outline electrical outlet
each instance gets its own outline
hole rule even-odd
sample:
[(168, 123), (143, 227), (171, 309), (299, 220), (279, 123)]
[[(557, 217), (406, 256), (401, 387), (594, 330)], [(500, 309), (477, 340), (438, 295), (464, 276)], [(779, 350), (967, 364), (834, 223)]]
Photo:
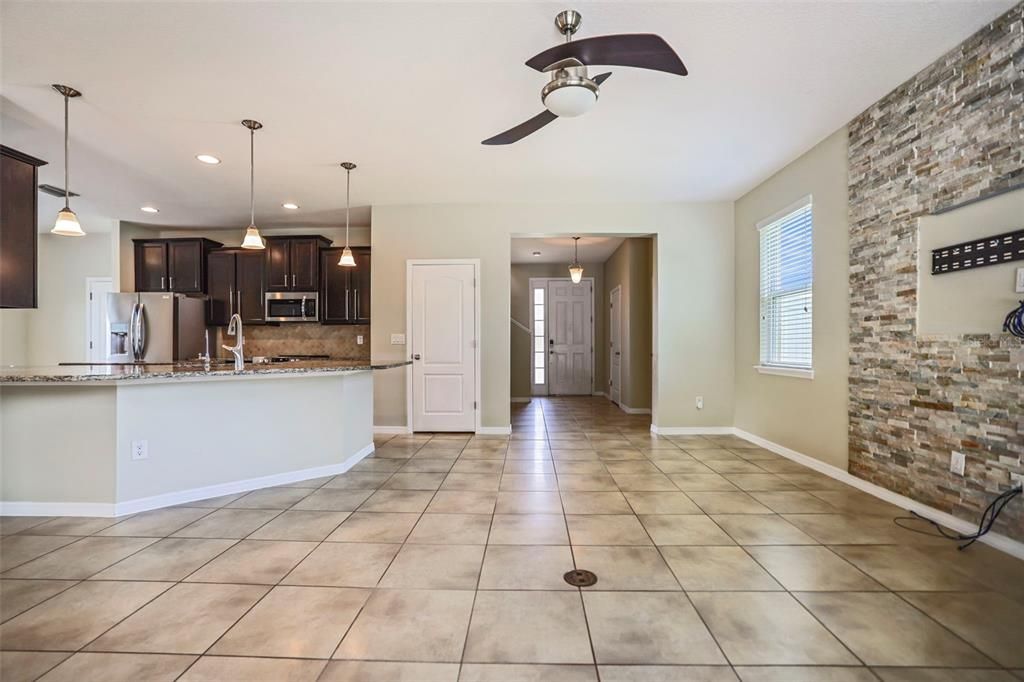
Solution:
[(357, 345), (363, 345), (364, 341), (364, 336), (362, 335), (357, 335), (356, 339), (357, 343)]
[(950, 458), (950, 471), (955, 474), (962, 476), (965, 474), (966, 455), (964, 453), (953, 451)]
[(390, 337), (390, 341), (391, 345), (406, 345), (406, 334), (397, 334), (393, 333)]
[(134, 460), (139, 460), (148, 459), (148, 440), (136, 440), (131, 442), (131, 458)]
[(1019, 268), (1016, 270), (1015, 291), (1017, 293), (1024, 293), (1024, 268)]
[(697, 396), (695, 401), (696, 405), (697, 410), (702, 410), (704, 406), (704, 403), (703, 396)]

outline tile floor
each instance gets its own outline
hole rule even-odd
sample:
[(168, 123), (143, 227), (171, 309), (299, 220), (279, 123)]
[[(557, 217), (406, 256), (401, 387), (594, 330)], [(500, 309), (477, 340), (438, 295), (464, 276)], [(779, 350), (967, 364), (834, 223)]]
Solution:
[[(377, 452), (344, 475), (199, 502), (118, 519), (8, 517), (0, 520), (0, 676), (5, 682), (69, 680), (576, 681), (967, 681), (1024, 679), (1024, 563), (980, 545), (960, 554), (945, 541), (903, 530), (892, 523), (899, 510), (733, 436), (652, 438), (647, 417), (625, 415), (603, 399), (565, 398), (514, 405), (512, 438), (419, 435), (379, 439)], [(600, 578), (593, 588), (571, 588), (560, 576), (575, 567), (590, 569)]]

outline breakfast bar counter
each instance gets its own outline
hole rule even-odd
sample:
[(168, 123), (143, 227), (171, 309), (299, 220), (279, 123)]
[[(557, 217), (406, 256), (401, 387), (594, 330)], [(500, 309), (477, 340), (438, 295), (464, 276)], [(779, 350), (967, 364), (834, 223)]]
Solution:
[(407, 362), (385, 364), (328, 360), (274, 364), (247, 364), (239, 372), (230, 364), (197, 362), (143, 365), (75, 365), (0, 369), (0, 514), (114, 516), (342, 473), (373, 451), (373, 376), (376, 371), (402, 371)]

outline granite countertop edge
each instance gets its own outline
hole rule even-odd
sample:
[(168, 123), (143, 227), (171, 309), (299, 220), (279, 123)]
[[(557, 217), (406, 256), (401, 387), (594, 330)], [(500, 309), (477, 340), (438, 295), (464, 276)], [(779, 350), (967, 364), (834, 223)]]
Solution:
[(410, 365), (410, 360), (378, 363), (357, 363), (338, 361), (322, 361), (270, 364), (246, 364), (243, 370), (235, 371), (232, 365), (214, 365), (208, 370), (201, 363), (191, 362), (155, 365), (98, 365), (9, 368), (0, 368), (0, 385), (66, 383), (130, 383), (163, 380), (204, 379), (225, 379), (262, 376), (339, 374), (389, 369)]

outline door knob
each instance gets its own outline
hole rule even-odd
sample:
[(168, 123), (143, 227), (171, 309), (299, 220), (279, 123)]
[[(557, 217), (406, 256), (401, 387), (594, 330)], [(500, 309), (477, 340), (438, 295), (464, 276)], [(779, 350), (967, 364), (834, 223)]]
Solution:
[(420, 360), (421, 358), (420, 354), (414, 354), (413, 356), (413, 360)]

